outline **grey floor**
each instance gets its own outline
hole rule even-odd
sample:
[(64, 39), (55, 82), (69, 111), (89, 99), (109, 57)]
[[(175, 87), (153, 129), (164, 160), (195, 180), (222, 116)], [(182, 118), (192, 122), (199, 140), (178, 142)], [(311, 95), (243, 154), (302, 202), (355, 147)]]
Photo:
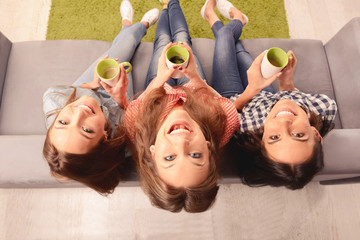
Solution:
[[(209, 211), (198, 214), (179, 213), (175, 214), (163, 211), (152, 207), (147, 198), (138, 187), (117, 188), (114, 194), (107, 198), (102, 197), (87, 188), (71, 189), (0, 189), (0, 240), (25, 239), (225, 239), (342, 239), (360, 239), (360, 184), (329, 186), (323, 186), (316, 183), (311, 183), (300, 191), (291, 191), (281, 188), (264, 187), (260, 188), (251, 188), (238, 184), (221, 186), (215, 205)], [(360, 16), (360, 0), (285, 0), (291, 38), (320, 39), (325, 43), (348, 21), (353, 17)], [(13, 41), (41, 40), (45, 38), (47, 19), (51, 0), (0, 0), (0, 30)]]

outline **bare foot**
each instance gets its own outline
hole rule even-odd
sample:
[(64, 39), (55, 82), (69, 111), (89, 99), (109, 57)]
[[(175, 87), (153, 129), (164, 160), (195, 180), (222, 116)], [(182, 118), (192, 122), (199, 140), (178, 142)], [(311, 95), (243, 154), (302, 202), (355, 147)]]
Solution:
[(211, 28), (212, 26), (215, 22), (220, 20), (216, 14), (214, 10), (214, 9), (216, 5), (216, 1), (214, 0), (209, 0), (205, 8), (204, 17), (205, 19), (209, 24)]
[(169, 0), (162, 0), (162, 1), (164, 5), (163, 4), (163, 9), (167, 9), (168, 8), (168, 4)]
[(127, 26), (131, 26), (132, 24), (130, 20), (126, 19), (122, 20), (122, 25), (125, 26), (126, 25)]
[(247, 20), (242, 12), (236, 8), (232, 7), (230, 9), (230, 16), (232, 19), (236, 19), (241, 21), (243, 24), (243, 25), (247, 24)]
[(145, 25), (146, 29), (150, 28), (149, 27), (149, 22), (142, 21), (141, 23)]

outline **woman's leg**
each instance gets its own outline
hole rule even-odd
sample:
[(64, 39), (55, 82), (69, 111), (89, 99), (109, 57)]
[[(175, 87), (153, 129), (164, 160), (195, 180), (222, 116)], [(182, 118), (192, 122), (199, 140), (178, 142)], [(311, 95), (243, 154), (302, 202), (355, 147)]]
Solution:
[[(90, 82), (93, 80), (94, 74), (94, 69), (98, 62), (100, 58), (106, 55), (109, 55), (109, 58), (118, 58), (120, 63), (126, 61), (130, 61), (133, 56), (135, 51), (141, 40), (146, 33), (147, 29), (143, 23), (137, 23), (131, 26), (124, 26), (120, 32), (114, 40), (110, 48), (106, 51), (96, 60), (91, 64), (88, 68), (72, 85), (75, 86), (79, 86), (83, 83)], [(128, 87), (127, 96), (130, 97), (133, 95), (133, 85), (132, 81), (131, 74), (128, 74), (129, 83)]]
[[(164, 47), (170, 42), (171, 42), (171, 36), (170, 32), (169, 23), (168, 9), (164, 8), (161, 13), (159, 19), (156, 30), (152, 58), (150, 63), (147, 75), (145, 82), (145, 88), (149, 85), (152, 80), (153, 79), (157, 76), (158, 62)], [(173, 86), (175, 85), (174, 81), (170, 79), (168, 83)]]
[[(169, 27), (170, 25), (171, 38), (172, 42), (177, 42), (181, 41), (185, 43), (191, 47), (193, 49), (188, 27), (186, 20), (184, 16), (178, 0), (172, 0), (168, 3), (169, 17)], [(200, 62), (196, 55), (197, 54), (193, 51), (196, 64), (197, 68), (197, 72), (198, 72), (201, 78), (206, 79), (206, 77), (203, 70)], [(177, 85), (182, 85), (186, 84), (189, 80), (188, 78), (184, 76), (184, 77), (177, 79)]]
[[(239, 72), (241, 81), (245, 89), (248, 84), (247, 73), (247, 71), (250, 67), (253, 61), (252, 57), (247, 51), (244, 47), (241, 42), (241, 40), (237, 40), (235, 48), (236, 48), (236, 55)], [(268, 91), (272, 93), (276, 92), (272, 85), (268, 85), (270, 86), (263, 88), (262, 91)]]
[(214, 53), (213, 66), (213, 78), (212, 85), (215, 90), (222, 96), (228, 98), (238, 93), (242, 93), (246, 86), (243, 86), (240, 77), (237, 61), (236, 51), (235, 44), (237, 40), (240, 36), (242, 31), (242, 24), (240, 20), (233, 20), (225, 26), (219, 21), (215, 22), (212, 26), (212, 29), (216, 38)]

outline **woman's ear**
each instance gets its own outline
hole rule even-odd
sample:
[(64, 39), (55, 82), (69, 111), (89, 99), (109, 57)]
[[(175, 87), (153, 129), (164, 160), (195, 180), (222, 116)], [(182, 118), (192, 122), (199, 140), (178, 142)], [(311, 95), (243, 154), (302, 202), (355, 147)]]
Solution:
[(107, 141), (108, 141), (108, 134), (106, 130), (104, 130), (104, 140)]
[(321, 135), (315, 127), (312, 127), (315, 134), (316, 139), (319, 141), (320, 141), (321, 144), (323, 144), (323, 139)]
[(66, 177), (54, 172), (51, 173), (55, 179), (62, 181), (66, 181), (71, 180), (70, 178)]
[(155, 157), (155, 146), (153, 145), (151, 145), (150, 148), (149, 147), (152, 157), (153, 160)]
[(206, 141), (208, 149), (209, 148), (210, 150), (211, 143), (208, 141)]

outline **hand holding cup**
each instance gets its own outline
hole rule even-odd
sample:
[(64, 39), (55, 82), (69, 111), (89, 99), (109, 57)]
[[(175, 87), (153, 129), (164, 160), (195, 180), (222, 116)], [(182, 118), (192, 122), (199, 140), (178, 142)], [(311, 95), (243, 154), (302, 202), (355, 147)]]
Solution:
[[(97, 64), (96, 68), (96, 72), (100, 79), (100, 80), (104, 82), (110, 86), (114, 86), (120, 77), (121, 72), (119, 64), (115, 59), (108, 58), (102, 60)], [(132, 69), (132, 65), (128, 62), (122, 62), (120, 64), (126, 67), (126, 74), (128, 74)]]
[[(189, 57), (190, 55), (188, 50), (184, 47), (183, 47), (181, 43), (171, 46), (166, 52), (166, 64), (169, 69), (173, 68), (182, 69), (186, 68), (188, 65), (189, 61)], [(178, 70), (176, 70), (171, 76), (171, 77), (176, 78), (180, 78), (184, 76), (184, 75), (185, 74)]]
[(261, 72), (264, 78), (269, 78), (275, 74), (279, 72), (287, 66), (288, 62), (288, 54), (283, 50), (282, 49), (277, 47), (274, 47), (267, 50), (263, 59), (261, 63)]

